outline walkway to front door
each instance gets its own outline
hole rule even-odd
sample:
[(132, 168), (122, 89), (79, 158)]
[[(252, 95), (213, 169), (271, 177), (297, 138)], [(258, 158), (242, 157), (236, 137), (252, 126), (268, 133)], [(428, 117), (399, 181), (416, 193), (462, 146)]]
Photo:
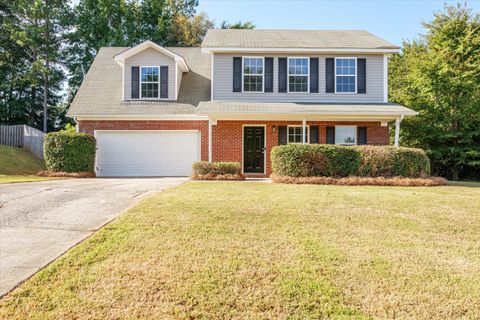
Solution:
[(243, 167), (245, 173), (254, 173), (265, 174), (265, 126), (244, 126)]

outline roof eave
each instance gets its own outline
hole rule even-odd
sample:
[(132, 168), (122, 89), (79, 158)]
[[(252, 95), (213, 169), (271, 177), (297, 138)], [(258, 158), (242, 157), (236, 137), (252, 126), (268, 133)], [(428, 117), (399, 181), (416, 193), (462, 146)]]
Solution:
[(271, 48), (266, 47), (262, 48), (226, 47), (202, 47), (202, 52), (209, 53), (222, 53), (245, 52), (270, 52), (274, 53), (291, 52), (314, 53), (366, 53), (370, 54), (374, 53), (383, 54), (391, 54), (400, 52), (400, 47), (382, 48), (292, 48), (281, 48), (277, 47)]
[(114, 56), (114, 61), (118, 64), (123, 67), (126, 59), (150, 47), (169, 56), (174, 59), (176, 63), (180, 68), (184, 72), (188, 72), (190, 71), (184, 59), (184, 58), (173, 52), (151, 41), (147, 40), (125, 51)]

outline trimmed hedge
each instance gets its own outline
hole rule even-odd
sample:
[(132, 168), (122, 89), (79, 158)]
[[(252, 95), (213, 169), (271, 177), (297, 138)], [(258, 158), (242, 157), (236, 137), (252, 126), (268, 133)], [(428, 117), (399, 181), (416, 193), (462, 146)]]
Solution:
[(84, 133), (66, 132), (56, 132), (47, 134), (45, 139), (44, 148), (44, 153), (45, 163), (48, 170), (54, 172), (94, 172), (94, 168), (96, 148), (96, 141), (94, 137)]
[(241, 167), (240, 163), (236, 162), (215, 162), (199, 161), (193, 163), (192, 168), (192, 174), (195, 175), (230, 175), (241, 174)]
[(400, 148), (388, 146), (346, 146), (310, 144), (291, 144), (289, 145), (277, 146), (272, 149), (271, 157), (273, 173), (279, 176), (304, 177), (322, 176), (327, 177), (345, 177), (350, 176), (373, 177), (393, 177), (397, 176), (410, 177), (424, 177), (430, 175), (430, 164), (428, 158), (423, 150), (410, 148)]

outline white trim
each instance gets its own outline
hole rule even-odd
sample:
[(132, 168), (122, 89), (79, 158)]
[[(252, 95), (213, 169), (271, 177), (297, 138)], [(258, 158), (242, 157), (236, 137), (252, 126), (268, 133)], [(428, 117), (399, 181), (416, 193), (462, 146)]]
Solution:
[[(241, 85), (242, 93), (248, 93), (246, 94), (255, 93), (264, 93), (265, 77), (265, 57), (261, 56), (242, 56), (242, 69), (241, 67), (242, 75), (242, 80)], [(261, 73), (262, 79), (262, 91), (244, 91), (244, 75), (245, 77), (244, 70), (244, 65), (245, 67), (244, 59), (247, 58), (262, 59), (262, 75)], [(247, 76), (261, 76), (258, 74), (247, 74)], [(213, 85), (213, 80), (212, 83)]]
[(293, 52), (326, 53), (397, 53), (401, 50), (399, 48), (391, 49), (353, 48), (288, 48), (250, 48), (228, 47), (202, 47), (202, 52), (220, 52), (224, 53), (231, 52), (260, 52), (264, 53), (285, 52)]
[[(358, 75), (357, 64), (357, 57), (335, 57), (334, 60), (334, 80), (335, 78), (334, 85), (334, 93), (343, 95), (344, 94), (357, 94), (358, 92), (357, 84), (358, 78), (357, 80)], [(355, 61), (355, 91), (353, 92), (337, 92), (337, 60), (341, 60), (343, 59), (354, 59)], [(349, 76), (351, 77), (353, 75), (338, 75), (341, 76)]]
[[(242, 155), (242, 161), (241, 166), (242, 170), (242, 174), (255, 175), (266, 175), (266, 166), (267, 160), (266, 162), (267, 146), (267, 126), (264, 124), (243, 124), (242, 127), (242, 147), (241, 151)], [(264, 127), (264, 168), (263, 173), (249, 173), (251, 172), (245, 173), (244, 170), (244, 128), (247, 127)]]
[(297, 143), (295, 142), (289, 142), (289, 128), (292, 127), (299, 127), (303, 129), (303, 122), (302, 125), (287, 125), (287, 144), (309, 144), (310, 142), (310, 125), (305, 125), (305, 126), (307, 129), (307, 136), (306, 134), (307, 139), (308, 140), (304, 141), (303, 140), (305, 137), (304, 131), (303, 133), (302, 131), (303, 137), (302, 135), (302, 142)]
[(337, 131), (337, 127), (355, 127), (355, 143), (345, 143), (337, 144), (334, 140), (336, 146), (337, 145), (348, 145), (346, 146), (358, 145), (358, 126), (356, 125), (335, 125), (335, 140), (336, 140), (337, 136), (336, 131)]
[[(294, 56), (289, 56), (291, 57), (287, 57), (287, 93), (291, 93), (296, 94), (300, 93), (301, 94), (310, 93), (310, 57)], [(290, 91), (289, 86), (289, 81), (290, 77), (289, 68), (290, 65), (289, 60), (291, 59), (307, 59), (307, 91)], [(299, 75), (291, 75), (294, 76), (306, 76), (303, 74)]]
[(210, 81), (211, 91), (210, 89), (211, 96), (210, 101), (213, 101), (214, 99), (214, 85), (213, 87), (214, 81), (214, 55), (213, 53), (209, 53), (211, 54), (211, 77)]
[(384, 88), (383, 93), (383, 100), (384, 102), (388, 102), (388, 62), (389, 56), (386, 54), (384, 54), (383, 59), (383, 84)]
[[(177, 82), (178, 72), (178, 66), (175, 66), (175, 88), (174, 86), (175, 92), (175, 99), (173, 100), (178, 100)], [(160, 79), (160, 68), (159, 70), (159, 81)], [(159, 86), (159, 93), (161, 89), (160, 88), (160, 83)], [(167, 96), (168, 94), (168, 89), (167, 90)], [(167, 87), (168, 88), (168, 84)]]
[(90, 115), (82, 116), (78, 116), (76, 117), (78, 121), (97, 120), (163, 120), (168, 121), (166, 120), (173, 121), (181, 120), (202, 121), (207, 121), (209, 116), (202, 116), (194, 114), (165, 114), (163, 115), (98, 115), (88, 116)]
[(174, 59), (176, 63), (178, 63), (183, 72), (189, 72), (189, 69), (183, 57), (149, 40), (147, 40), (125, 51), (114, 56), (114, 61), (121, 65), (125, 64), (125, 60), (134, 55), (148, 48), (153, 48), (158, 51)]
[[(160, 87), (161, 77), (160, 70), (160, 66), (143, 66), (143, 65), (139, 67), (139, 99), (137, 100), (159, 100), (160, 98), (160, 91), (161, 91)], [(148, 83), (155, 84), (155, 82), (149, 82), (151, 81), (143, 82), (142, 79), (142, 68), (158, 68), (158, 80), (156, 83), (158, 84), (158, 88), (157, 97), (142, 97), (142, 82), (148, 84)], [(138, 99), (133, 99), (136, 100)]]

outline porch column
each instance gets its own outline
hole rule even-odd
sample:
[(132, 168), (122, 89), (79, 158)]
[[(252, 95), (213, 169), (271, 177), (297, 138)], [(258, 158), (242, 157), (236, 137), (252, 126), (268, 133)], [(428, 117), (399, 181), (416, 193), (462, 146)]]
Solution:
[(302, 122), (302, 143), (304, 144), (306, 143), (306, 139), (305, 134), (306, 136), (305, 132), (306, 134), (306, 119), (303, 119)]
[(399, 147), (399, 141), (400, 129), (400, 125), (402, 121), (404, 116), (402, 114), (401, 117), (397, 119), (396, 118), (395, 125), (395, 140), (394, 145), (395, 147)]
[(211, 162), (212, 162), (212, 129), (213, 121), (214, 120), (210, 119), (208, 121), (208, 161)]

